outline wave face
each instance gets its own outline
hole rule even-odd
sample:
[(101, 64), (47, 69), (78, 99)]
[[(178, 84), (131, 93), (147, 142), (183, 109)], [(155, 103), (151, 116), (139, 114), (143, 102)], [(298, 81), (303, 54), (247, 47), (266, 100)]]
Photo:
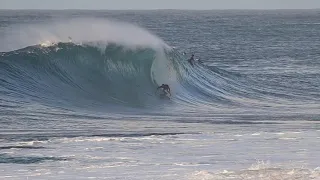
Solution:
[[(86, 107), (112, 105), (122, 105), (130, 107), (136, 107), (159, 108), (158, 105), (165, 102), (158, 97), (159, 93), (156, 92), (156, 88), (163, 83), (169, 84), (173, 93), (172, 102), (189, 107), (202, 105), (210, 107), (225, 104), (232, 105), (232, 101), (230, 95), (235, 87), (235, 83), (231, 84), (232, 80), (229, 74), (218, 69), (209, 69), (203, 66), (196, 66), (197, 69), (193, 68), (186, 62), (184, 57), (173, 50), (168, 50), (164, 47), (160, 48), (144, 47), (129, 48), (124, 46), (113, 43), (107, 44), (103, 50), (92, 43), (82, 45), (71, 43), (60, 43), (47, 46), (35, 45), (14, 51), (2, 53), (1, 56), (1, 83), (5, 93), (11, 93), (15, 96), (22, 96), (35, 101), (58, 105), (73, 105), (81, 107)], [(238, 95), (234, 92), (233, 96)]]
[[(154, 104), (154, 99), (158, 100), (154, 93), (157, 86), (163, 83), (167, 83), (173, 86), (177, 82), (174, 70), (170, 69), (173, 61), (169, 60), (167, 52), (168, 46), (160, 39), (143, 29), (130, 24), (98, 20), (90, 20), (90, 28), (87, 24), (88, 20), (78, 20), (53, 23), (45, 25), (31, 25), (27, 27), (13, 28), (13, 32), (4, 39), (9, 47), (0, 47), (5, 50), (19, 48), (15, 50), (3, 52), (0, 57), (1, 69), (0, 77), (3, 97), (10, 96), (9, 100), (14, 97), (28, 101), (36, 101), (42, 104), (67, 107), (107, 107), (111, 108), (117, 105), (131, 107), (148, 107)], [(27, 35), (22, 39), (16, 36), (21, 33)], [(72, 37), (72, 44), (70, 40), (70, 33)]]
[[(186, 62), (183, 56), (173, 50), (168, 50), (164, 47), (160, 48), (144, 47), (129, 48), (119, 44), (111, 43), (107, 45), (102, 49), (93, 43), (89, 43), (82, 45), (71, 43), (59, 43), (48, 46), (35, 45), (14, 51), (1, 53), (1, 84), (4, 89), (3, 92), (16, 96), (22, 96), (27, 99), (58, 106), (62, 105), (84, 107), (104, 106), (111, 105), (116, 105), (132, 107), (159, 108), (159, 104), (165, 103), (158, 96), (160, 92), (156, 93), (156, 88), (163, 83), (169, 84), (173, 93), (172, 102), (186, 106), (206, 105), (211, 106), (215, 104), (231, 103), (223, 89), (228, 87), (227, 82), (223, 85), (222, 78), (217, 74), (215, 78), (209, 77), (214, 75), (213, 70), (198, 66), (198, 70), (193, 69)], [(216, 84), (219, 80), (221, 85)]]
[[(88, 20), (78, 20), (65, 23), (58, 22), (47, 25), (35, 25), (22, 28), (14, 28), (13, 33), (5, 39), (11, 47), (2, 49), (13, 49), (18, 46), (18, 50), (9, 50), (0, 54), (1, 72), (0, 76), (1, 80), (2, 95), (13, 97), (27, 101), (35, 101), (42, 104), (68, 108), (75, 107), (82, 107), (95, 109), (99, 107), (103, 108), (107, 107), (112, 110), (116, 107), (145, 108), (158, 110), (168, 106), (182, 105), (186, 107), (205, 106), (211, 107), (230, 102), (224, 89), (228, 87), (224, 77), (217, 71), (199, 66), (193, 68), (186, 62), (187, 58), (173, 49), (156, 36), (139, 27), (125, 23), (91, 20), (89, 28), (87, 24)], [(173, 94), (171, 101), (160, 100), (156, 87), (164, 83), (169, 85)], [(16, 34), (25, 34), (24, 39), (17, 38)], [(72, 34), (72, 41), (68, 35)]]
[[(48, 47), (36, 46), (32, 46), (19, 50), (1, 54), (1, 64), (2, 74), (1, 85), (8, 91), (38, 100), (54, 103), (60, 100), (64, 103), (87, 104), (98, 103), (119, 104), (133, 106), (146, 106), (150, 104), (155, 97), (153, 93), (158, 85), (165, 82), (165, 78), (172, 82), (176, 81), (175, 72), (166, 67), (169, 62), (166, 55), (151, 48), (138, 47), (135, 49), (129, 49), (123, 46), (115, 44), (111, 44), (107, 45), (104, 51), (94, 46), (88, 45), (78, 45), (71, 43), (59, 43)], [(5, 76), (10, 78), (4, 78)]]

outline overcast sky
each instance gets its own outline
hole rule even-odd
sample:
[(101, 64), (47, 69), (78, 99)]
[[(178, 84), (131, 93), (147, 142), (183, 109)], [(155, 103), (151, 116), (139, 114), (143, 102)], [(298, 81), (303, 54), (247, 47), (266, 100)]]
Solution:
[(309, 9), (320, 8), (320, 0), (0, 0), (0, 9)]

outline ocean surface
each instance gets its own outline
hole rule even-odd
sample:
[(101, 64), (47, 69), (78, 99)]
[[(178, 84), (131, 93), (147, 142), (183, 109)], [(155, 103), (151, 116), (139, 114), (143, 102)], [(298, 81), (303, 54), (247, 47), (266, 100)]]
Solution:
[[(13, 180), (73, 179), (142, 180), (241, 180), (245, 179), (260, 180), (303, 180), (320, 179), (320, 10), (196, 11), (163, 10), (143, 11), (91, 11), (69, 10), (62, 11), (12, 10), (0, 10), (0, 179)], [(156, 87), (164, 83), (170, 85), (172, 93), (171, 99), (160, 99)], [(193, 52), (197, 61), (194, 67), (187, 62)]]

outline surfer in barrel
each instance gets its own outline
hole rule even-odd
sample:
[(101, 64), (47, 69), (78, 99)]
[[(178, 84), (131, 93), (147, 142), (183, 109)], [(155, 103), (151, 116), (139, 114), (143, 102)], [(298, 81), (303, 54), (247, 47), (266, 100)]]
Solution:
[(171, 97), (171, 92), (170, 88), (168, 84), (163, 84), (157, 88), (157, 90), (162, 89), (163, 93), (163, 94), (160, 95), (162, 96), (166, 96), (168, 93)]

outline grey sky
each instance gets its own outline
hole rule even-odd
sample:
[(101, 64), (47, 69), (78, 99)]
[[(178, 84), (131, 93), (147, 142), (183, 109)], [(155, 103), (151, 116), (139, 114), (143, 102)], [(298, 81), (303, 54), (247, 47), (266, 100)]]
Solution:
[(320, 8), (320, 0), (0, 0), (0, 9), (309, 9)]

